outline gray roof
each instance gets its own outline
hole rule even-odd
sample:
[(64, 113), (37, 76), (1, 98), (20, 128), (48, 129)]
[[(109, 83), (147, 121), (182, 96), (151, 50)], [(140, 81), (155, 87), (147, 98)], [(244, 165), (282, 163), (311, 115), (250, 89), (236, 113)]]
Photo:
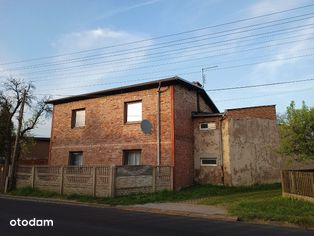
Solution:
[(192, 83), (181, 78), (177, 76), (168, 78), (142, 83), (126, 86), (108, 89), (95, 92), (66, 97), (64, 98), (52, 100), (48, 101), (47, 103), (55, 105), (59, 104), (88, 99), (95, 98), (112, 95), (117, 94), (126, 93), (136, 91), (144, 90), (154, 88), (158, 88), (159, 85), (163, 86), (176, 85), (181, 85), (198, 91), (205, 101), (213, 111), (214, 113), (218, 113), (219, 111), (215, 104), (213, 102), (204, 89), (196, 84)]

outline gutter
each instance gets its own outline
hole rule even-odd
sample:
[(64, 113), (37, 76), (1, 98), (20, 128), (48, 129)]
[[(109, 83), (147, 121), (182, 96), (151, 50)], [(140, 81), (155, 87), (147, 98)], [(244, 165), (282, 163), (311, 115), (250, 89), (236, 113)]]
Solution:
[(225, 113), (223, 113), (219, 121), (220, 121), (220, 147), (221, 159), (222, 165), (221, 163), (222, 173), (222, 181), (223, 185), (225, 185), (224, 174), (224, 163), (223, 148), (223, 131), (222, 133), (223, 120), (225, 116)]
[(157, 162), (157, 166), (160, 166), (160, 100), (161, 86), (161, 82), (159, 82), (157, 93), (157, 118), (156, 116), (157, 120), (157, 148), (156, 152)]

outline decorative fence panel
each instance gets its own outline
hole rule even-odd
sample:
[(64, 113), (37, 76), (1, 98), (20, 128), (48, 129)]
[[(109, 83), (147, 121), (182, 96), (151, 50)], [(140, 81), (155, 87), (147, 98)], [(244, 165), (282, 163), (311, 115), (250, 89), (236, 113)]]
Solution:
[(33, 186), (33, 179), (34, 167), (30, 166), (18, 166), (18, 168), (16, 176), (17, 180), (16, 179), (16, 184), (17, 188), (29, 186)]
[(34, 180), (34, 184), (36, 184), (36, 187), (43, 190), (58, 192), (60, 191), (61, 175), (62, 168), (54, 166), (54, 167), (43, 166), (39, 166), (35, 168), (34, 169), (34, 176), (35, 174)]
[(283, 196), (296, 198), (309, 201), (314, 202), (314, 170), (283, 170), (282, 173), (282, 186)]
[(116, 170), (115, 190), (115, 194), (118, 195), (126, 195), (134, 193), (143, 192), (141, 193), (149, 192), (153, 192), (153, 184), (154, 186), (153, 177), (153, 172), (156, 170), (151, 166), (119, 166)]
[(61, 194), (74, 194), (91, 195), (101, 197), (106, 197), (118, 195), (126, 195), (136, 193), (142, 193), (160, 191), (165, 189), (169, 190), (173, 189), (172, 181), (173, 177), (172, 171), (172, 167), (166, 166), (155, 167), (151, 166), (82, 166), (78, 167), (70, 166), (65, 167), (61, 166), (19, 166), (17, 172), (17, 188), (29, 186), (36, 188), (60, 193)]

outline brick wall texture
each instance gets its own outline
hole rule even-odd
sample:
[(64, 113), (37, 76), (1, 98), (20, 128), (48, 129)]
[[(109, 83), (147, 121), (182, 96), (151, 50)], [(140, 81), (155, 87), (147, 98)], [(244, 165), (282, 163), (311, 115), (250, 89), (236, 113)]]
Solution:
[[(60, 104), (54, 106), (53, 120), (51, 140), (51, 151), (49, 159), (49, 165), (67, 165), (69, 160), (69, 152), (83, 151), (83, 165), (123, 165), (123, 151), (128, 150), (141, 149), (141, 165), (157, 165), (157, 134), (156, 130), (157, 120), (157, 88), (145, 90), (100, 97), (101, 98), (88, 99)], [(160, 152), (161, 160), (160, 164), (174, 166), (174, 187), (178, 189), (193, 183), (194, 166), (193, 163), (193, 124), (191, 116), (191, 112), (197, 110), (197, 96), (195, 90), (190, 90), (180, 85), (173, 85), (161, 87), (160, 102), (160, 132), (161, 148)], [(128, 124), (124, 122), (124, 107), (125, 102), (137, 101), (142, 100), (142, 118), (149, 120), (152, 124), (152, 132), (149, 134), (145, 134), (141, 131), (140, 123), (136, 123)], [(85, 108), (85, 127), (81, 128), (71, 128), (71, 122), (72, 110)], [(210, 108), (206, 106), (204, 101), (200, 98), (201, 107), (205, 111), (210, 111)]]
[(272, 105), (268, 106), (250, 107), (244, 108), (232, 109), (228, 109), (226, 113), (229, 118), (242, 118), (246, 117), (257, 118), (265, 119), (276, 120), (276, 112), (275, 105)]

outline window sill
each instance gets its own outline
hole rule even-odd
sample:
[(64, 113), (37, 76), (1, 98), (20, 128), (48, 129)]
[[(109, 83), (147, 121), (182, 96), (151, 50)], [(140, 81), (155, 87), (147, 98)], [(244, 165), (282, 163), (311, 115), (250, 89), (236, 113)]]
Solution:
[(128, 125), (137, 124), (141, 124), (142, 121), (134, 121), (132, 122), (126, 122), (123, 124)]
[(82, 126), (78, 127), (73, 127), (70, 129), (84, 129), (85, 127), (86, 126)]

